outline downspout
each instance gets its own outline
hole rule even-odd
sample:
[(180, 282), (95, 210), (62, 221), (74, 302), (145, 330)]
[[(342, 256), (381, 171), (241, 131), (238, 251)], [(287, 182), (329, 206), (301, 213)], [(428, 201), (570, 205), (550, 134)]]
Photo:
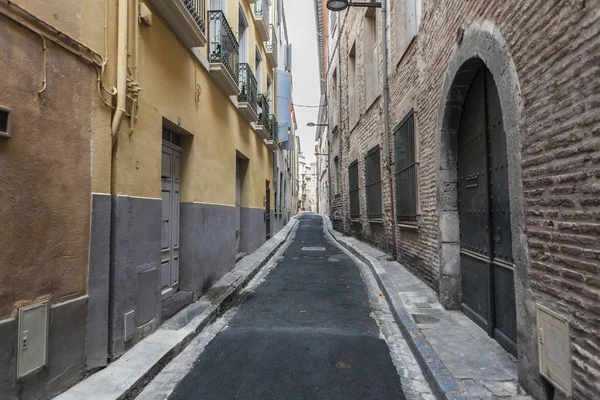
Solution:
[(393, 177), (391, 165), (392, 156), (391, 156), (389, 142), (390, 129), (389, 114), (389, 93), (388, 70), (388, 57), (387, 34), (387, 0), (382, 0), (381, 4), (382, 18), (382, 40), (383, 62), (383, 96), (384, 118), (384, 138), (383, 142), (384, 146), (384, 151), (387, 161), (386, 168), (388, 172), (391, 208), (392, 228), (392, 255), (393, 259), (397, 259), (396, 228), (397, 230), (396, 222), (394, 198), (393, 185)]
[(117, 53), (117, 100), (116, 109), (113, 117), (111, 130), (112, 144), (114, 146), (116, 142), (119, 129), (124, 113), (125, 115), (126, 99), (127, 71), (127, 54), (128, 4), (127, 0), (119, 0), (118, 7), (118, 30)]
[(130, 15), (132, 27), (132, 36), (130, 46), (133, 50), (132, 58), (133, 58), (132, 64), (131, 83), (131, 101), (130, 130), (129, 134), (131, 135), (134, 131), (138, 110), (139, 80), (139, 46), (140, 26), (138, 18), (139, 14), (139, 0), (132, 0), (132, 9), (133, 15)]

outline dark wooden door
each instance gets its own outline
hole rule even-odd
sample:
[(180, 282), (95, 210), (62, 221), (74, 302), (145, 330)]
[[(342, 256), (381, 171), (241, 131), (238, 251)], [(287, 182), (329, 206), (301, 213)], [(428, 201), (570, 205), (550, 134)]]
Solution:
[(270, 239), (271, 235), (271, 213), (270, 206), (271, 202), (270, 195), (270, 186), (269, 182), (266, 183), (265, 204), (265, 218), (266, 236), (266, 240)]
[(511, 233), (506, 140), (502, 120), (502, 112), (496, 86), (488, 68), (482, 67), (475, 76), (465, 100), (458, 138), (458, 188), (461, 248), (461, 276), (463, 297), (462, 306), (464, 312), (499, 342), (505, 349), (516, 355), (516, 324)]

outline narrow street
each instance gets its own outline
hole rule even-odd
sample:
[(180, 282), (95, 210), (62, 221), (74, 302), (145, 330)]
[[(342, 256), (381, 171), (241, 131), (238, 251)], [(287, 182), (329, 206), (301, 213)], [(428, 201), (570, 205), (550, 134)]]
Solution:
[[(194, 344), (189, 345), (187, 358), (195, 358), (189, 369), (182, 373), (181, 359), (186, 357), (185, 352), (166, 367), (138, 398), (163, 398), (169, 394), (168, 385), (174, 386), (169, 399), (385, 399), (430, 398), (422, 376), (410, 354), (401, 355), (411, 360), (406, 367), (411, 370), (412, 377), (419, 376), (422, 393), (414, 396), (412, 388), (403, 388), (398, 368), (402, 362), (397, 355), (392, 354), (375, 319), (372, 307), (373, 298), (357, 264), (324, 235), (322, 217), (304, 213), (289, 247), (283, 249), (274, 265), (263, 267), (270, 270), (266, 276), (257, 276), (248, 289), (240, 295), (232, 309), (213, 324), (222, 330), (201, 350), (192, 355)], [(394, 342), (402, 341), (396, 326)], [(394, 324), (387, 310), (387, 324)], [(408, 348), (404, 347), (400, 352), (409, 353)], [(382, 317), (381, 309), (376, 312)]]

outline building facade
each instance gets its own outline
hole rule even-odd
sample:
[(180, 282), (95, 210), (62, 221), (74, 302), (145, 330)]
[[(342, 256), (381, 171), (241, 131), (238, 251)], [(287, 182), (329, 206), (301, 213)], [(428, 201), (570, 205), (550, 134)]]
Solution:
[(213, 0), (160, 0), (99, 2), (18, 0), (0, 4), (0, 45), (3, 56), (0, 101), (0, 167), (10, 178), (1, 181), (0, 287), (0, 398), (39, 399), (51, 397), (124, 353), (171, 316), (201, 296), (235, 265), (237, 254), (253, 252), (288, 222), (293, 210), (292, 189), (297, 184), (292, 169), (295, 141), (291, 102), (291, 49), (287, 40), (283, 1)]
[[(353, 7), (330, 15), (327, 66), (327, 96), (331, 215), (334, 227), (389, 252), (439, 293), (441, 303), (449, 309), (460, 309), (516, 358), (520, 384), (537, 399), (544, 399), (564, 393), (580, 400), (600, 397), (600, 361), (593, 355), (600, 351), (600, 218), (598, 163), (600, 159), (600, 122), (596, 95), (599, 81), (600, 9), (598, 2), (566, 1), (447, 1), (404, 0), (388, 2), (387, 45), (390, 109), (384, 109), (381, 16), (379, 9)], [(558, 347), (537, 343), (546, 322), (551, 320)], [(384, 113), (390, 116), (390, 132), (385, 136)], [(550, 356), (558, 365), (547, 366)]]

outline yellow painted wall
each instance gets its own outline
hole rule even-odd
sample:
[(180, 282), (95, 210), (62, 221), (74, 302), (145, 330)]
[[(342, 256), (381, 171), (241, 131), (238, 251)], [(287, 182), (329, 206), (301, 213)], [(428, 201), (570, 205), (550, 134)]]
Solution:
[[(82, 43), (100, 55), (104, 56), (104, 25), (105, 5), (108, 4), (109, 16), (109, 35), (116, 35), (116, 0), (108, 1), (103, 0), (82, 2), (81, 0), (11, 0), (14, 4), (70, 37)], [(92, 192), (99, 193), (110, 193), (110, 152), (104, 151), (110, 144), (110, 121), (112, 110), (103, 103), (96, 93), (93, 94), (91, 111), (92, 123), (92, 141), (94, 145), (92, 149)], [(113, 71), (109, 68), (106, 75), (107, 86), (114, 86)], [(115, 52), (109, 55), (114, 70)], [(110, 3), (115, 3), (113, 8)]]
[[(249, 192), (247, 203), (241, 206), (263, 208), (265, 181), (272, 181), (272, 153), (238, 112), (234, 104), (222, 92), (205, 69), (182, 44), (155, 12), (152, 27), (141, 27), (139, 46), (140, 56), (140, 111), (134, 133), (129, 134), (128, 118), (124, 120), (114, 152), (113, 177), (113, 187), (117, 194), (130, 196), (160, 198), (160, 179), (163, 117), (176, 124), (193, 136), (183, 142), (185, 154), (182, 167), (182, 202), (196, 202), (227, 205), (235, 205), (235, 170), (236, 152), (240, 152), (249, 159), (248, 179), (244, 182)], [(200, 101), (196, 104), (195, 89), (198, 83), (201, 89)], [(235, 15), (235, 26), (237, 26), (237, 11), (230, 11), (229, 15)], [(115, 46), (114, 39), (109, 46)]]

